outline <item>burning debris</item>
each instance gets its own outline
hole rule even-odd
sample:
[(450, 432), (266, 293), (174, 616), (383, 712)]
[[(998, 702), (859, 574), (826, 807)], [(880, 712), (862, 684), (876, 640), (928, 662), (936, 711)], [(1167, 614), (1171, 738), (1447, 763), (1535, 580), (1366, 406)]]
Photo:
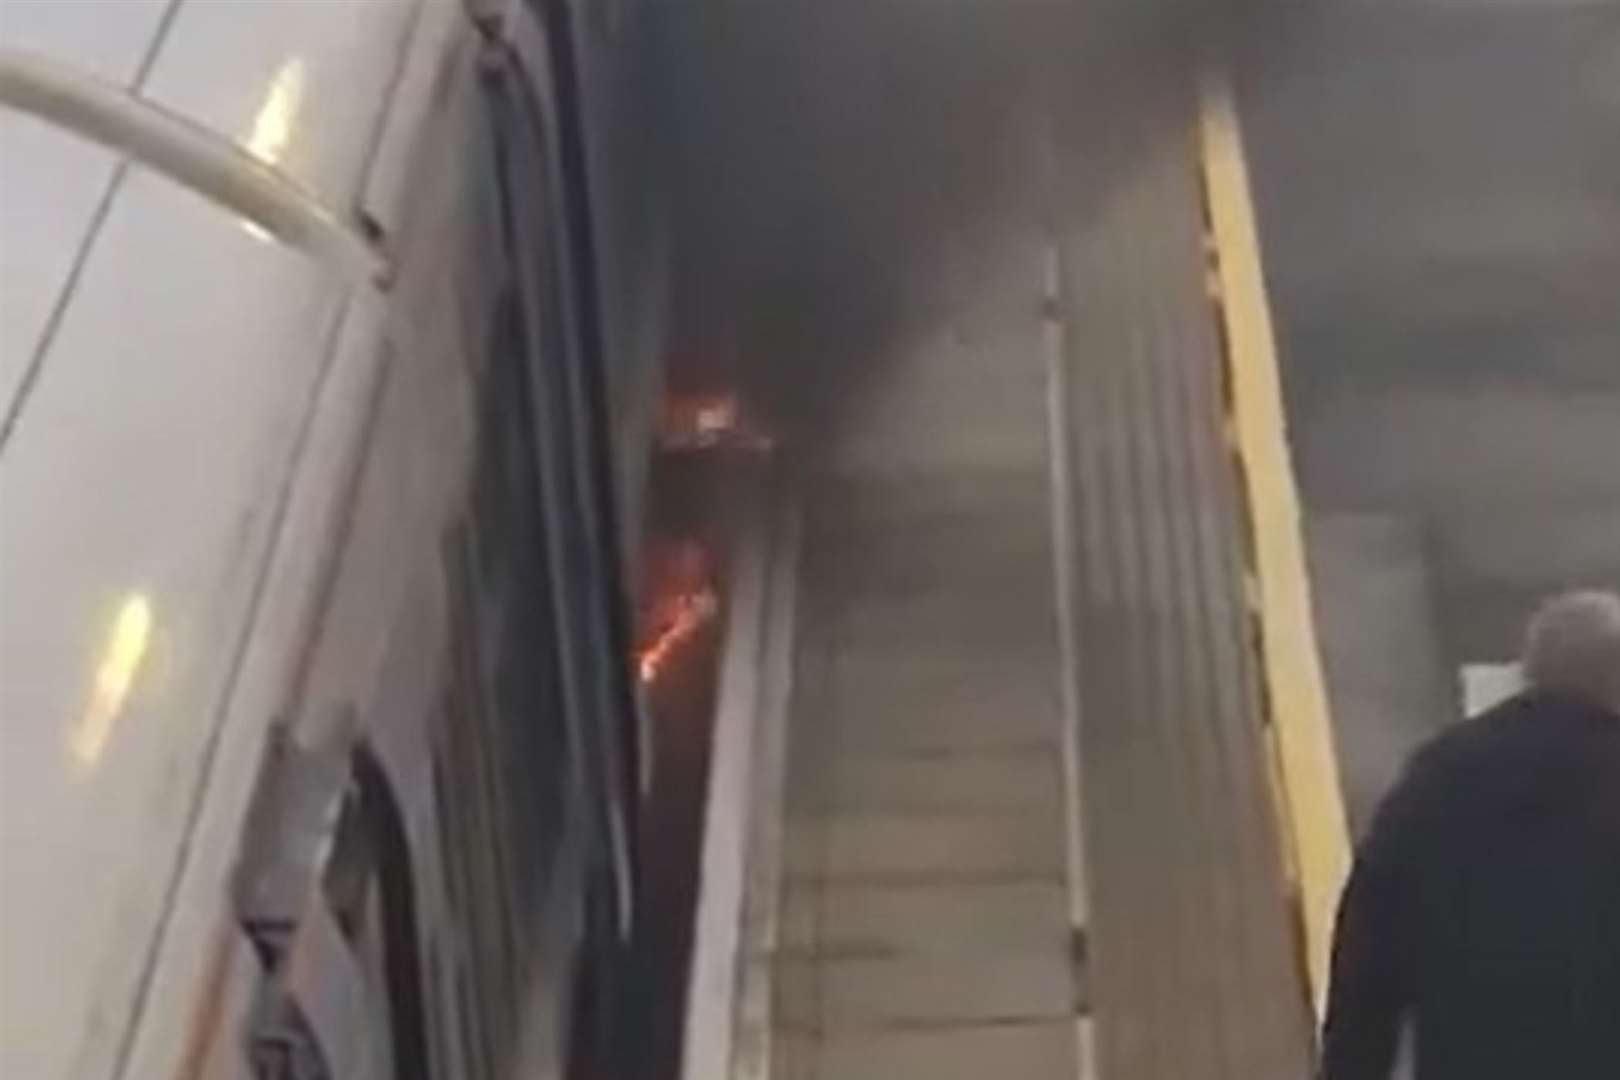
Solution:
[(720, 602), (708, 556), (700, 544), (687, 541), (668, 545), (652, 554), (648, 576), (649, 596), (642, 606), (640, 643), (636, 655), (638, 677), (643, 685), (652, 685), (687, 644), (719, 615)]
[(685, 452), (715, 449), (730, 449), (754, 452), (767, 452), (774, 448), (775, 442), (746, 412), (734, 393), (693, 394), (671, 394), (665, 401), (659, 425), (659, 449), (668, 452)]
[(718, 596), (712, 588), (706, 588), (698, 592), (679, 596), (675, 603), (676, 610), (673, 618), (640, 652), (638, 659), (638, 674), (643, 684), (653, 684), (671, 658), (681, 647), (719, 613)]

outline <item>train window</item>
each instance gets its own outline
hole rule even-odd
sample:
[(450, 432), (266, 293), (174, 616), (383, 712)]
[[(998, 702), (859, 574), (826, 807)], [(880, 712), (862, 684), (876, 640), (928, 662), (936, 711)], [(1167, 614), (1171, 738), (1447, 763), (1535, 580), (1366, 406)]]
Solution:
[(475, 998), (472, 983), (463, 968), (457, 968), (455, 986), (457, 1009), (467, 1050), (466, 1071), (469, 1076), (481, 1080), (492, 1075), (492, 1071), (487, 1063), (491, 1057), (485, 1029), (480, 1021), (482, 1015)]
[(547, 521), (544, 511), (535, 407), (527, 374), (529, 345), (520, 311), (509, 291), (496, 296), (477, 386), (477, 438), (465, 514), (446, 536), (443, 558), (451, 616), (451, 656), (435, 770), (447, 874), (453, 878), (459, 928), (469, 951), (468, 988), (487, 1062), (503, 1061), (517, 1027), (519, 1000), (535, 960), (538, 928), (565, 819), (568, 772), (565, 702), (557, 653)]
[(535, 335), (530, 371), (540, 415), (549, 517), (553, 530), (553, 577), (557, 587), (558, 633), (570, 643), (565, 657), (579, 712), (574, 723), (586, 796), (600, 813), (595, 842), (608, 846), (618, 874), (629, 875), (628, 831), (622, 826), (635, 789), (633, 691), (627, 666), (628, 643), (622, 622), (610, 446), (598, 399), (601, 391), (593, 320), (589, 237), (571, 224), (589, 220), (589, 206), (568, 197), (578, 179), (569, 168), (566, 132), (552, 131), (528, 81), (513, 69), (493, 97), (514, 275), (529, 326)]
[(463, 352), (476, 378), (486, 361), (490, 317), (495, 313), (489, 299), (500, 293), (511, 274), (504, 234), (503, 207), (499, 196), (498, 165), (489, 117), (480, 98), (467, 126), (468, 135), (464, 158), (467, 163), (467, 225), (458, 264), (463, 270), (456, 277), (461, 319), (465, 335)]
[(569, 240), (548, 162), (546, 133), (531, 100), (521, 99), (513, 111), (504, 83), (493, 96), (488, 143), (477, 147), (483, 202), (474, 212), (499, 224), (501, 252), (480, 254), (479, 286), (463, 297), (478, 344), (472, 362), (476, 434), (463, 514), (445, 535), (441, 556), (448, 601), (450, 653), (434, 750), (433, 779), (452, 935), (464, 946), (443, 971), (463, 1029), (467, 1067), (476, 1075), (496, 1075), (510, 1060), (523, 990), (532, 983), (559, 855), (573, 800), (584, 778), (598, 806), (605, 792), (578, 763), (602, 760), (599, 740), (608, 737), (605, 679), (618, 662), (603, 634), (604, 607), (613, 602), (595, 545), (605, 532), (588, 467), (600, 450), (585, 402), (569, 280)]
[(579, 424), (570, 375), (578, 360), (566, 272), (567, 231), (559, 211), (545, 119), (532, 99), (521, 75), (514, 69), (496, 87), (492, 99), (501, 169), (500, 179), (516, 294), (527, 335), (525, 373), (530, 383), (549, 532), (556, 632), (563, 645), (562, 661), (573, 688), (581, 746), (592, 759), (602, 726), (601, 676), (606, 645), (594, 631), (599, 607), (614, 600), (604, 594), (593, 542), (592, 516), (581, 490), (581, 463), (591, 452), (590, 432)]
[(493, 553), (480, 565), (480, 601), (490, 608), (479, 649), (484, 658), (495, 724), (488, 737), (504, 768), (494, 781), (512, 827), (506, 832), (520, 910), (532, 912), (539, 903), (543, 866), (553, 853), (561, 829), (566, 756), (563, 694), (552, 617), (554, 599), (548, 554), (549, 538), (541, 502), (540, 451), (533, 398), (526, 374), (527, 342), (515, 302), (503, 296), (482, 393), (485, 453), (478, 466), (472, 528), (480, 535), (479, 550)]
[(505, 951), (501, 941), (500, 910), (496, 898), (503, 886), (489, 851), (495, 831), (488, 809), (487, 773), (480, 750), (487, 722), (475, 627), (477, 602), (472, 580), (473, 544), (466, 528), (457, 528), (444, 544), (446, 577), (453, 615), (442, 718), (441, 742), (437, 748), (442, 778), (438, 811), (447, 836), (444, 842), (447, 870), (458, 898), (457, 929), (465, 945), (482, 1044), (494, 1044), (499, 1003), (505, 1000)]
[(450, 819), (450, 802), (446, 785), (444, 763), (441, 755), (436, 753), (431, 760), (432, 785), (444, 887), (447, 907), (452, 918), (459, 915), (463, 906), (460, 861), (454, 840), (458, 833)]
[(442, 943), (436, 937), (425, 953), (425, 990), (428, 1000), (428, 1007), (426, 1011), (429, 1060), (432, 1077), (445, 1078), (451, 1075), (447, 1065), (453, 1058), (453, 1052), (449, 1044), (450, 1034), (447, 1024), (447, 1018), (457, 1015), (446, 1000), (446, 986)]

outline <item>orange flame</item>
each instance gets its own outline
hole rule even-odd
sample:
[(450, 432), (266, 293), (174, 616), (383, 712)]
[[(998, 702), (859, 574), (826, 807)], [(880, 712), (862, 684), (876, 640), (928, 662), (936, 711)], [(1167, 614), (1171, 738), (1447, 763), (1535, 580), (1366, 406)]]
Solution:
[(679, 596), (674, 603), (674, 615), (651, 641), (640, 650), (638, 658), (638, 672), (643, 685), (654, 683), (681, 645), (694, 636), (718, 613), (720, 603), (713, 587), (705, 586), (699, 590)]

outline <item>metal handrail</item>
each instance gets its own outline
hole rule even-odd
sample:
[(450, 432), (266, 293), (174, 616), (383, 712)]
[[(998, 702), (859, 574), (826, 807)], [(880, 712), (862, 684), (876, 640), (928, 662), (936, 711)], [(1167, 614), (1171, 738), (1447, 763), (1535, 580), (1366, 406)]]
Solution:
[(356, 228), (345, 223), (339, 214), (292, 180), (224, 138), (138, 94), (103, 81), (72, 66), (18, 49), (0, 49), (0, 105), (31, 115), (127, 155), (247, 220), (282, 242), (338, 267), (344, 274), (378, 283), (386, 278), (387, 263), (381, 252)]

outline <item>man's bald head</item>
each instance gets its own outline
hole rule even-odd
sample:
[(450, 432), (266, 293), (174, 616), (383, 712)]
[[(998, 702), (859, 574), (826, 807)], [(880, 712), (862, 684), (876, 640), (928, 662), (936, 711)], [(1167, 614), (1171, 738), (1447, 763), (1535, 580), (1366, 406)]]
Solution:
[(1531, 621), (1524, 665), (1529, 683), (1536, 688), (1571, 695), (1620, 714), (1620, 594), (1598, 591), (1568, 593), (1550, 600)]

